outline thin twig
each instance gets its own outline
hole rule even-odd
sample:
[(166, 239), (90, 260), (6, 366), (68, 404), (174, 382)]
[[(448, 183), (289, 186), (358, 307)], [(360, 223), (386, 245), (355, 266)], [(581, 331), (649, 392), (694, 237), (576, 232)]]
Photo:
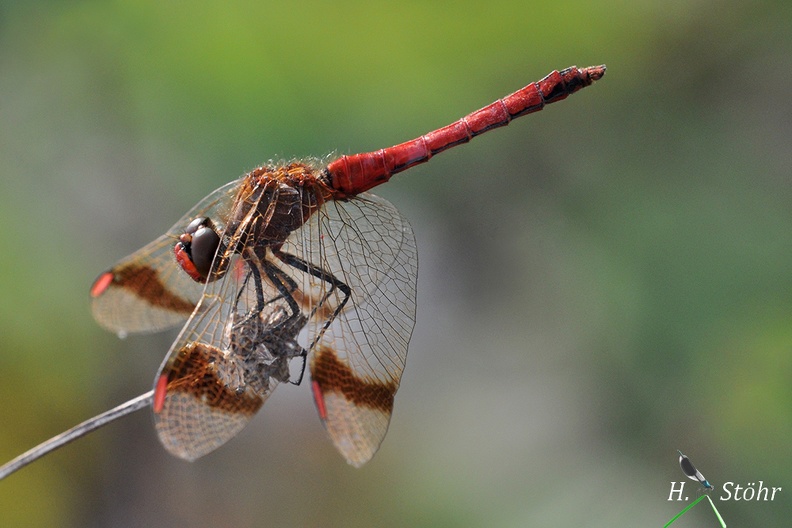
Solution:
[(46, 441), (17, 457), (0, 468), (0, 481), (6, 477), (50, 452), (63, 446), (111, 422), (151, 405), (154, 391), (152, 390), (88, 420)]

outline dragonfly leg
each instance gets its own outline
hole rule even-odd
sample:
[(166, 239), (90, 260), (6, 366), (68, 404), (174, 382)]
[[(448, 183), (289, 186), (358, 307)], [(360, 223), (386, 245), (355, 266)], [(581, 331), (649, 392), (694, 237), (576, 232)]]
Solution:
[(309, 320), (319, 311), (337, 288), (342, 293), (343, 298), (333, 311), (327, 318), (311, 344), (307, 349), (311, 351), (344, 307), (351, 296), (351, 288), (345, 283), (333, 275), (333, 274), (294, 255), (277, 250), (273, 250), (274, 255), (287, 265), (311, 275), (329, 284), (330, 288), (326, 291), (320, 300), (312, 309)]
[[(288, 305), (290, 312), (288, 320), (280, 324), (286, 324), (301, 314), (299, 306), (292, 293), (297, 290), (298, 286), (285, 272), (267, 260), (256, 257), (248, 259), (248, 267), (251, 273), (246, 276), (235, 301), (235, 308), (239, 303), (250, 276), (253, 277), (256, 299), (255, 307), (245, 316), (246, 321), (261, 314), (267, 306), (279, 300), (284, 300)], [(262, 269), (268, 280), (278, 290), (279, 295), (266, 300), (264, 294), (264, 290), (262, 282)]]
[[(242, 295), (237, 295), (230, 337), (231, 347), (235, 357), (239, 358), (243, 375), (236, 392), (244, 391), (248, 381), (255, 384), (256, 390), (266, 390), (270, 383), (270, 378), (282, 382), (300, 383), (303, 377), (306, 364), (307, 351), (297, 343), (297, 337), (307, 321), (292, 293), (298, 286), (290, 276), (272, 262), (253, 257), (248, 262), (250, 271), (241, 284), (244, 291), (252, 277), (256, 303), (244, 315), (239, 310)], [(294, 382), (291, 378), (289, 365), (292, 358), (302, 357), (299, 374)], [(265, 280), (278, 291), (270, 293), (264, 286)]]
[(272, 300), (283, 299), (288, 305), (291, 313), (287, 320), (283, 321), (281, 325), (289, 324), (292, 320), (302, 314), (301, 310), (292, 293), (299, 288), (292, 278), (288, 276), (285, 272), (269, 261), (265, 260), (261, 262), (269, 280), (277, 289), (280, 294), (280, 296)]

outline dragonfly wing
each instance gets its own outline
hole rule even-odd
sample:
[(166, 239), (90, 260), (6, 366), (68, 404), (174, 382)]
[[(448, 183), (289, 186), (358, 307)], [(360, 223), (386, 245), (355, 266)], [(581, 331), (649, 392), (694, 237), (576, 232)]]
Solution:
[[(255, 305), (257, 299), (248, 262), (237, 256), (229, 257), (233, 260), (230, 271), (223, 277), (207, 284), (204, 293), (195, 310), (172, 346), (160, 369), (156, 382), (153, 406), (156, 430), (162, 443), (172, 454), (188, 460), (194, 460), (218, 448), (241, 431), (263, 404), (278, 382), (277, 378), (250, 369), (244, 359), (254, 357), (262, 341), (258, 336), (266, 333), (266, 324), (262, 323), (254, 328), (250, 325), (263, 321), (282, 306), (276, 301), (270, 302), (264, 315), (249, 320), (245, 319)], [(278, 296), (271, 284), (262, 283), (263, 295), (269, 298)]]
[[(214, 258), (213, 270), (227, 270), (217, 279), (206, 284), (202, 297), (165, 358), (156, 380), (153, 407), (156, 430), (163, 445), (175, 455), (190, 461), (205, 455), (234, 437), (252, 418), (278, 383), (289, 380), (289, 360), (305, 353), (296, 341), (306, 321), (302, 314), (291, 308), (275, 281), (282, 276), (273, 265), (258, 258), (254, 240), (248, 240), (250, 223), (262, 220), (256, 209), (260, 198), (239, 195), (229, 218), (241, 219), (230, 235), (224, 231), (221, 238), (227, 242)], [(242, 247), (245, 256), (237, 254)]]
[(93, 303), (92, 309), (95, 319), (104, 327), (117, 333), (159, 331), (184, 322), (194, 310), (203, 290), (203, 285), (192, 280), (175, 262), (173, 250), (179, 236), (192, 219), (203, 216), (215, 219), (225, 217), (225, 211), (230, 205), (239, 184), (239, 179), (214, 191), (195, 206), (170, 229), (165, 234), (136, 252), (120, 261), (109, 270), (101, 274), (91, 288)]
[(162, 368), (155, 391), (155, 427), (162, 443), (169, 452), (181, 458), (192, 461), (215, 450), (241, 431), (264, 403), (266, 396), (247, 387), (238, 393), (231, 380), (241, 377), (240, 370), (228, 356), (227, 352), (210, 344), (196, 341), (181, 342), (169, 358), (169, 363)]
[[(376, 453), (387, 431), (395, 396), (405, 364), (409, 340), (415, 323), (417, 265), (417, 252), (413, 232), (407, 220), (387, 200), (365, 193), (351, 200), (329, 202), (287, 241), (283, 251), (301, 254), (303, 259), (316, 264), (350, 289), (350, 298), (342, 305), (345, 294), (339, 287), (328, 290), (328, 281), (306, 275), (301, 291), (309, 300), (305, 309), (312, 314), (309, 341), (313, 346), (310, 364), (313, 391), (319, 413), (334, 444), (350, 464), (360, 467)], [(325, 295), (329, 297), (322, 308), (316, 305)]]

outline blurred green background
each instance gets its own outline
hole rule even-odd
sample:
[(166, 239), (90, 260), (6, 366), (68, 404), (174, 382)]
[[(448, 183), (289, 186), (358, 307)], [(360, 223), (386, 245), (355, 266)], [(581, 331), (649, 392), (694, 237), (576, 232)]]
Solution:
[[(388, 436), (375, 459), (359, 471), (346, 465), (325, 436), (306, 385), (281, 387), (249, 427), (222, 449), (192, 464), (171, 458), (158, 443), (148, 410), (118, 422), (38, 462), (0, 483), (0, 515), (4, 526), (505, 526), (661, 526), (687, 503), (667, 501), (672, 481), (682, 481), (675, 450), (682, 449), (718, 488), (727, 481), (784, 487), (774, 502), (716, 502), (729, 526), (782, 526), (792, 515), (792, 135), (792, 3), (778, 2), (490, 2), (189, 2), (0, 2), (0, 289), (0, 459), (8, 460), (42, 440), (148, 389), (174, 334), (117, 339), (92, 322), (87, 289), (99, 272), (160, 234), (205, 194), (267, 160), (369, 151), (403, 141), (448, 123), (559, 68), (607, 63), (606, 78), (576, 95), (397, 177), (375, 191), (393, 202), (413, 224), (420, 252), (417, 324)], [(713, 513), (701, 503), (674, 526), (717, 526)]]

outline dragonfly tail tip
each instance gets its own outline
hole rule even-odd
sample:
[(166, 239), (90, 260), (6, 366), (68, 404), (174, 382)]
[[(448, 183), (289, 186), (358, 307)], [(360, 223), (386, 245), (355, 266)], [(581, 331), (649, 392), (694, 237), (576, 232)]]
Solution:
[(588, 75), (592, 81), (596, 81), (600, 79), (605, 75), (606, 69), (606, 65), (603, 64), (598, 66), (594, 66), (586, 68)]

